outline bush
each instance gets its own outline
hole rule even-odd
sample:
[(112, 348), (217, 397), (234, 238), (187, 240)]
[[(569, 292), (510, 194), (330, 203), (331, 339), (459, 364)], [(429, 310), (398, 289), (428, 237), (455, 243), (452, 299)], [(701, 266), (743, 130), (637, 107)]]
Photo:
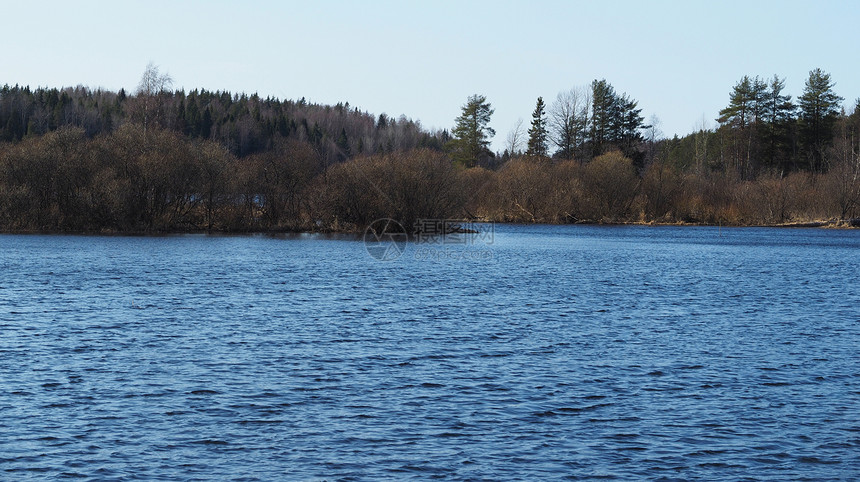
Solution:
[(497, 172), (481, 167), (475, 167), (463, 170), (460, 174), (461, 180), (463, 184), (463, 191), (465, 195), (464, 212), (467, 218), (474, 219), (489, 220), (494, 219), (498, 212), (498, 207), (494, 202), (495, 194), (498, 189), (498, 176)]
[(551, 187), (550, 163), (542, 159), (526, 157), (509, 160), (498, 173), (498, 189), (496, 195), (496, 202), (504, 221), (525, 222), (545, 222), (549, 204), (549, 195)]
[(602, 155), (594, 159), (585, 166), (583, 174), (583, 183), (589, 210), (585, 215), (595, 221), (608, 221), (612, 222), (626, 219), (638, 190), (640, 182), (631, 160), (623, 155), (620, 151), (614, 151)]
[(683, 193), (684, 188), (681, 176), (672, 168), (661, 162), (653, 162), (645, 171), (642, 181), (640, 193), (640, 207), (646, 220), (663, 222), (673, 220), (674, 216), (678, 211), (678, 203)]
[(356, 159), (334, 166), (326, 173), (322, 188), (326, 191), (322, 197), (324, 205), (319, 211), (325, 214), (323, 224), (355, 230), (361, 230), (376, 219), (391, 218), (401, 223), (410, 232), (419, 219), (447, 219), (453, 217), (462, 217), (466, 199), (462, 171), (454, 168), (447, 156), (424, 148), (410, 151)]

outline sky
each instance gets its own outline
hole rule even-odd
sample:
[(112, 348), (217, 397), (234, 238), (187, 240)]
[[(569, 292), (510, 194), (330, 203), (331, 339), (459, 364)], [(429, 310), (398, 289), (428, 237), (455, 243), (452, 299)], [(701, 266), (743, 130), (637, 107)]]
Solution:
[(719, 110), (727, 105), (731, 89), (744, 75), (786, 78), (786, 92), (798, 98), (811, 69), (820, 68), (830, 74), (849, 111), (860, 94), (860, 65), (857, 54), (860, 43), (860, 1), (706, 1), (688, 0), (610, 1), (372, 1), (146, 1), (33, 1), (4, 2), (0, 19), (5, 44), (0, 59), (0, 84), (59, 87), (80, 85), (133, 92), (150, 61), (174, 79), (174, 88), (220, 90), (329, 104), (344, 102), (372, 114), (405, 115), (429, 129), (451, 128), (470, 94), (483, 94), (495, 110), (490, 126), (496, 130), (492, 148), (502, 151), (507, 135), (520, 118), (527, 128), (538, 95), (550, 106), (559, 93), (602, 78), (637, 101), (647, 122), (654, 115), (664, 136), (685, 135), (701, 127), (714, 128)]

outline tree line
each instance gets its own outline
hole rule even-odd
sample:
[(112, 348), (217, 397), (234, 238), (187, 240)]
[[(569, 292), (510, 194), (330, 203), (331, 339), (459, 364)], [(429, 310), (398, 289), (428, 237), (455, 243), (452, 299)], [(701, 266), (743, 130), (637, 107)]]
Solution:
[(635, 99), (616, 92), (606, 80), (560, 93), (549, 107), (538, 97), (528, 132), (518, 127), (508, 135), (504, 154), (490, 151), (492, 105), (481, 95), (469, 96), (451, 131), (429, 132), (405, 117), (373, 116), (343, 104), (328, 106), (199, 90), (170, 92), (171, 79), (150, 65), (134, 95), (100, 90), (3, 87), (0, 95), (0, 231), (156, 232), (161, 231), (359, 231), (377, 218), (390, 217), (412, 227), (421, 218), (465, 218), (492, 221), (568, 223), (575, 222), (624, 222), (770, 224), (830, 219), (850, 220), (860, 214), (860, 107), (849, 114), (841, 111), (828, 74), (814, 69), (796, 106), (782, 91), (784, 80), (775, 77), (769, 82), (746, 76), (733, 88), (716, 129), (702, 129), (682, 138), (661, 139), (655, 126), (645, 124)]
[[(625, 94), (618, 94), (612, 85), (604, 79), (593, 81), (589, 87), (581, 87), (559, 93), (547, 114), (542, 97), (538, 98), (528, 134), (526, 155), (547, 156), (554, 144), (556, 149), (552, 158), (563, 160), (577, 159), (584, 162), (616, 148), (640, 166), (644, 160), (644, 153), (640, 147), (644, 139), (642, 134), (649, 126), (645, 124), (637, 101)], [(516, 146), (511, 145), (511, 153), (518, 153)]]
[(785, 80), (776, 75), (767, 80), (745, 76), (731, 89), (729, 106), (720, 111), (718, 120), (725, 147), (725, 162), (743, 178), (753, 178), (763, 170), (786, 172), (802, 170), (820, 172), (827, 169), (828, 150), (834, 140), (836, 123), (846, 115), (841, 109), (842, 97), (836, 95), (833, 90), (835, 84), (827, 74), (816, 68), (809, 74), (804, 91), (796, 103), (792, 101), (792, 96), (784, 93)]
[(172, 131), (190, 138), (217, 141), (238, 157), (272, 150), (282, 140), (290, 139), (310, 143), (330, 165), (355, 156), (424, 147), (442, 149), (442, 134), (423, 130), (420, 123), (402, 116), (395, 118), (382, 114), (375, 116), (344, 103), (332, 106), (309, 103), (304, 98), (294, 101), (202, 89), (172, 91), (172, 78), (160, 72), (157, 66), (151, 65), (146, 68), (136, 92), (129, 94), (123, 89), (115, 92), (78, 86), (74, 88), (37, 88), (3, 85), (0, 89), (0, 142), (18, 142), (27, 137), (40, 136), (64, 127), (80, 127), (90, 139), (101, 134), (110, 134), (125, 123), (138, 123), (146, 127)]

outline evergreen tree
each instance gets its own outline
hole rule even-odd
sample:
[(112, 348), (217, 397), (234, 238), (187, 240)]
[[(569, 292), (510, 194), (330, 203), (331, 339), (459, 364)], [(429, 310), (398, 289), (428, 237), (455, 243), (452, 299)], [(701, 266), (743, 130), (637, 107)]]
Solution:
[(539, 157), (546, 157), (548, 149), (547, 142), (547, 130), (545, 112), (545, 105), (541, 97), (538, 97), (535, 109), (532, 115), (531, 127), (528, 132), (529, 136), (527, 151), (527, 155)]
[(4, 138), (0, 139), (0, 140), (13, 141), (18, 141), (22, 139), (25, 133), (25, 127), (21, 119), (20, 113), (13, 111), (9, 116), (5, 126), (5, 133)]
[(644, 125), (644, 119), (641, 114), (641, 108), (638, 108), (638, 102), (624, 94), (616, 98), (618, 130), (617, 137), (615, 141), (617, 145), (626, 157), (632, 159), (637, 167), (641, 167), (644, 160), (644, 152), (640, 152), (638, 148), (640, 143), (644, 141), (640, 131), (644, 128), (649, 127)]
[(199, 110), (197, 95), (192, 91), (187, 98), (187, 101), (185, 111), (185, 134), (194, 137), (200, 136), (200, 126), (201, 118)]
[(596, 157), (608, 150), (612, 134), (612, 122), (615, 112), (616, 104), (615, 106), (616, 97), (614, 89), (605, 79), (599, 81), (595, 79), (592, 83), (592, 104), (590, 138), (592, 145), (592, 156)]
[(791, 96), (782, 94), (786, 81), (775, 75), (769, 83), (763, 108), (763, 116), (765, 124), (765, 134), (764, 161), (767, 166), (785, 171), (791, 160), (791, 126), (794, 120), (795, 107), (791, 100)]
[(730, 104), (719, 112), (720, 116), (717, 120), (722, 124), (741, 129), (745, 129), (749, 123), (752, 109), (752, 82), (749, 76), (744, 76), (733, 88), (730, 94)]
[(488, 126), (491, 117), (494, 112), (490, 103), (486, 102), (486, 97), (481, 95), (473, 95), (468, 98), (467, 103), (462, 106), (462, 113), (455, 121), (455, 126), (452, 130), (454, 139), (448, 142), (448, 146), (455, 161), (461, 162), (468, 167), (472, 167), (491, 158), (492, 154), (489, 150), (489, 140), (496, 132)]
[(603, 80), (592, 82), (592, 106), (590, 136), (592, 145), (592, 155), (595, 157), (613, 149), (620, 149), (625, 156), (633, 159), (636, 165), (640, 165), (645, 157), (638, 147), (643, 140), (641, 130), (646, 127), (637, 102), (626, 94), (617, 95), (612, 86)]
[(180, 91), (176, 95), (179, 99), (178, 107), (176, 107), (174, 120), (173, 125), (174, 130), (187, 135), (186, 111), (185, 96), (184, 92)]
[(202, 138), (206, 139), (210, 138), (212, 134), (211, 131), (214, 123), (212, 115), (212, 110), (210, 106), (204, 110), (199, 126), (199, 134)]
[(758, 77), (752, 78), (745, 76), (732, 88), (729, 106), (721, 110), (718, 119), (728, 140), (730, 148), (730, 160), (733, 168), (741, 177), (748, 177), (753, 175), (759, 157), (758, 153), (767, 97), (767, 84)]
[(800, 114), (800, 138), (804, 154), (810, 168), (814, 171), (819, 171), (822, 167), (824, 153), (831, 140), (833, 127), (840, 111), (839, 106), (843, 99), (835, 94), (832, 89), (835, 84), (831, 80), (830, 75), (823, 72), (819, 67), (810, 72), (802, 95), (799, 100)]
[(277, 117), (277, 120), (275, 126), (275, 132), (283, 137), (288, 137), (290, 133), (290, 125), (286, 118), (286, 117), (283, 113)]
[(376, 124), (376, 127), (378, 130), (387, 128), (389, 120), (388, 119), (387, 114), (383, 113), (378, 116), (378, 120)]
[(342, 156), (341, 159), (345, 159), (351, 156), (349, 141), (345, 128), (342, 128), (339, 136), (337, 139), (336, 144)]

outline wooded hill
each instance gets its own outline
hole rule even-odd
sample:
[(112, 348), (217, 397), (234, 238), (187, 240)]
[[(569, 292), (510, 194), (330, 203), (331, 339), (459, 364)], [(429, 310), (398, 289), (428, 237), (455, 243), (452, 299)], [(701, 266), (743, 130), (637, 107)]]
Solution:
[(195, 140), (213, 140), (225, 146), (234, 156), (241, 157), (272, 150), (277, 142), (288, 139), (309, 143), (331, 164), (354, 156), (424, 147), (441, 148), (443, 140), (439, 135), (425, 132), (418, 123), (404, 117), (394, 119), (382, 114), (377, 117), (352, 107), (347, 103), (330, 106), (309, 103), (302, 99), (294, 101), (210, 91), (203, 89), (189, 92), (160, 90), (129, 95), (123, 90), (114, 92), (83, 87), (56, 89), (5, 86), (0, 89), (0, 141), (17, 142), (27, 137), (40, 136), (64, 127), (80, 127), (88, 138), (112, 133), (124, 123), (136, 123), (151, 128), (171, 131)]

